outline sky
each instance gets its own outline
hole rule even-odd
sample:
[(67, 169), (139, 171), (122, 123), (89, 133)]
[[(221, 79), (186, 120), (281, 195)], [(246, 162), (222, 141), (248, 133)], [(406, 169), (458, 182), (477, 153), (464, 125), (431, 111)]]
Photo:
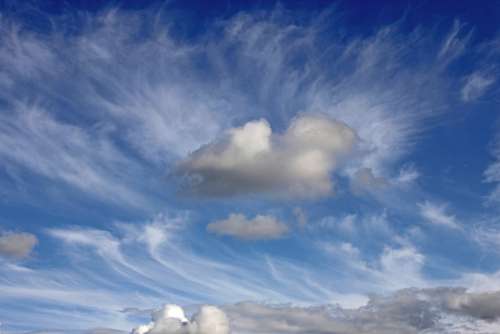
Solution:
[(363, 334), (470, 333), (491, 334), (500, 332), (500, 45), (500, 1), (156, 1), (4, 1), (0, 1), (0, 332), (52, 334)]

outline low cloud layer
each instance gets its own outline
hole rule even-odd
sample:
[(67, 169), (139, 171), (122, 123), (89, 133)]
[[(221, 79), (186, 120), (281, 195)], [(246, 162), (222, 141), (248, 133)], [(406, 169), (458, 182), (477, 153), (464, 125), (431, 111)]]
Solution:
[(331, 174), (337, 165), (339, 157), (352, 149), (356, 138), (354, 131), (345, 125), (325, 116), (302, 116), (293, 120), (287, 130), (282, 134), (273, 133), (270, 124), (264, 119), (249, 122), (240, 127), (230, 130), (224, 138), (207, 145), (195, 152), (179, 165), (179, 172), (185, 175), (188, 181), (187, 192), (194, 195), (216, 197), (258, 193), (267, 193), (284, 196), (303, 197), (325, 196), (332, 192)]
[(197, 314), (195, 314), (191, 320), (187, 319), (182, 308), (176, 305), (166, 305), (161, 309), (152, 313), (152, 322), (146, 325), (139, 326), (132, 331), (132, 334), (227, 334), (230, 332), (229, 325), (229, 321), (225, 313), (215, 306), (202, 306)]
[(304, 307), (287, 304), (275, 305), (262, 303), (246, 302), (225, 306), (223, 310), (213, 306), (204, 306), (189, 321), (185, 316), (183, 309), (176, 305), (167, 305), (152, 314), (153, 321), (149, 324), (135, 328), (131, 334), (250, 334), (254, 333), (263, 334), (380, 334), (455, 333), (493, 333), (500, 328), (500, 324), (496, 321), (500, 318), (500, 292), (480, 293), (470, 293), (462, 288), (435, 288), (431, 289), (406, 289), (387, 296), (372, 296), (366, 305), (356, 309), (348, 309), (333, 305), (325, 305)]
[(386, 297), (376, 296), (372, 297), (366, 306), (356, 309), (345, 309), (335, 306), (300, 307), (289, 305), (272, 305), (253, 303), (242, 303), (230, 306), (225, 309), (233, 326), (233, 333), (286, 334), (290, 333), (355, 334), (374, 334), (378, 333), (391, 334), (442, 333), (494, 333), (494, 329), (500, 329), (500, 325), (494, 321), (500, 316), (499, 292), (478, 294), (466, 292), (463, 288), (438, 288), (434, 289), (413, 289), (403, 290)]
[(284, 236), (288, 231), (288, 226), (271, 215), (258, 215), (252, 219), (248, 219), (245, 215), (232, 213), (227, 219), (216, 221), (207, 225), (207, 230), (218, 235), (224, 235), (242, 239), (252, 240), (267, 239), (275, 239)]
[(20, 259), (28, 257), (38, 242), (38, 240), (35, 235), (28, 233), (21, 233), (7, 232), (0, 235), (0, 256), (9, 258)]

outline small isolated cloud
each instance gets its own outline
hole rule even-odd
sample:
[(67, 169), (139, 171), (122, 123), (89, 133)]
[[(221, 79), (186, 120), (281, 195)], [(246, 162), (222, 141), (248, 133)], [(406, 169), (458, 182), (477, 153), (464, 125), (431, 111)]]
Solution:
[(132, 334), (229, 334), (230, 330), (229, 321), (225, 313), (220, 309), (214, 306), (202, 306), (198, 313), (195, 314), (191, 320), (187, 319), (182, 308), (179, 306), (170, 304), (163, 307), (163, 308), (152, 313), (152, 320), (149, 324), (140, 326), (132, 330)]
[(496, 80), (491, 76), (486, 75), (480, 72), (475, 72), (467, 77), (461, 91), (461, 97), (464, 102), (470, 102), (482, 96), (486, 91)]
[(414, 182), (420, 177), (420, 173), (419, 172), (415, 167), (414, 165), (410, 164), (402, 167), (399, 172), (398, 176), (393, 180), (393, 183), (400, 185), (412, 184)]
[(236, 214), (232, 213), (227, 219), (221, 220), (208, 224), (207, 230), (218, 235), (225, 235), (241, 239), (254, 240), (276, 239), (285, 235), (288, 231), (288, 226), (271, 215), (258, 215), (252, 219), (248, 219), (244, 214)]
[(0, 256), (11, 258), (20, 259), (28, 257), (38, 242), (37, 236), (29, 233), (20, 233), (8, 232), (0, 235)]
[(240, 127), (231, 129), (224, 138), (204, 146), (192, 154), (178, 166), (178, 171), (187, 177), (188, 182), (186, 192), (193, 195), (218, 197), (247, 194), (264, 193), (281, 196), (304, 197), (326, 196), (332, 192), (331, 173), (335, 170), (339, 157), (351, 150), (356, 139), (355, 132), (346, 125), (326, 116), (308, 116), (299, 117), (293, 120), (287, 130), (282, 134), (273, 133), (269, 123), (263, 119), (249, 122)]
[(420, 214), (424, 219), (430, 223), (447, 227), (455, 229), (460, 229), (460, 226), (457, 221), (455, 216), (447, 213), (447, 209), (446, 205), (439, 205), (426, 201), (426, 202), (418, 204), (420, 210)]

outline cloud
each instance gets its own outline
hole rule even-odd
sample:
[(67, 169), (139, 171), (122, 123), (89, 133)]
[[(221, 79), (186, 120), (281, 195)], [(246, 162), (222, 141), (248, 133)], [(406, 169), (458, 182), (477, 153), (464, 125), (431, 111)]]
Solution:
[(454, 22), (452, 27), (445, 38), (443, 42), (440, 50), (438, 54), (438, 58), (446, 65), (452, 62), (465, 53), (468, 44), (472, 36), (472, 29), (466, 29), (466, 24), (465, 24), (457, 19)]
[(324, 217), (314, 225), (312, 224), (309, 225), (311, 229), (319, 228), (324, 229), (335, 229), (339, 232), (343, 234), (351, 234), (356, 232), (356, 222), (357, 218), (358, 218), (356, 214), (347, 214), (340, 217), (336, 217), (330, 216)]
[(498, 292), (487, 294), (479, 294), (469, 293), (463, 288), (436, 288), (434, 289), (411, 289), (401, 290), (387, 296), (372, 296), (366, 306), (355, 309), (344, 309), (337, 306), (327, 305), (304, 307), (289, 305), (277, 305), (246, 302), (228, 306), (224, 308), (232, 322), (234, 333), (284, 334), (293, 333), (298, 334), (313, 333), (336, 334), (379, 334), (456, 333), (490, 333), (489, 328), (500, 328), (498, 324), (492, 326), (488, 321), (496, 319), (500, 314), (498, 299)]
[(418, 170), (412, 164), (409, 164), (404, 166), (400, 169), (398, 176), (392, 181), (396, 184), (399, 185), (406, 185), (411, 184), (417, 180), (420, 176), (420, 174)]
[[(32, 184), (26, 170), (51, 181), (56, 180), (72, 187), (63, 193), (79, 190), (102, 201), (146, 207), (166, 186), (157, 181), (180, 159), (205, 144), (205, 154), (212, 148), (225, 146), (209, 142), (240, 120), (266, 118), (279, 130), (303, 114), (324, 114), (352, 129), (364, 154), (349, 163), (348, 173), (321, 160), (314, 175), (304, 176), (305, 171), (292, 173), (284, 161), (257, 178), (239, 165), (225, 172), (227, 183), (222, 185), (214, 179), (222, 175), (221, 164), (198, 166), (186, 165), (189, 176), (198, 175), (202, 180), (191, 180), (198, 186), (190, 189), (193, 194), (207, 196), (224, 196), (249, 193), (291, 195), (303, 197), (320, 196), (331, 193), (332, 185), (326, 175), (333, 171), (350, 175), (361, 168), (371, 168), (373, 175), (390, 178), (396, 165), (418, 140), (421, 133), (430, 127), (423, 122), (443, 110), (449, 81), (445, 65), (462, 54), (470, 42), (464, 26), (456, 22), (441, 40), (421, 28), (408, 32), (397, 24), (381, 27), (370, 34), (344, 36), (338, 32), (345, 28), (333, 10), (323, 14), (321, 21), (312, 16), (299, 24), (281, 6), (267, 13), (240, 13), (225, 20), (209, 23), (198, 38), (186, 40), (172, 33), (170, 25), (176, 18), (166, 5), (163, 10), (126, 11), (111, 9), (87, 15), (79, 13), (49, 17), (53, 28), (43, 32), (13, 15), (6, 16), (0, 23), (0, 64), (3, 69), (0, 79), (0, 97), (5, 114), (0, 131), (6, 135), (0, 142), (15, 144), (16, 150), (0, 147), (2, 162), (30, 189), (43, 189)], [(18, 115), (19, 104), (38, 111), (27, 117), (39, 117), (40, 121), (31, 124)], [(273, 143), (276, 133), (271, 135), (271, 151), (291, 158)], [(253, 161), (252, 167), (270, 167), (269, 159)], [(309, 161), (324, 158), (326, 152), (302, 157)], [(193, 155), (183, 160), (195, 163)], [(328, 158), (336, 158), (336, 153), (328, 152)], [(276, 173), (280, 168), (287, 173)]]
[[(31, 173), (50, 181), (60, 182), (59, 189), (64, 188), (60, 185), (69, 185), (72, 189), (77, 189), (102, 201), (116, 203), (126, 203), (136, 207), (149, 205), (148, 200), (141, 194), (140, 185), (132, 181), (139, 168), (136, 163), (124, 155), (114, 143), (105, 127), (84, 128), (61, 120), (38, 104), (14, 103), (13, 108), (0, 113), (0, 155), (3, 165), (16, 171), (18, 177), (25, 178)], [(127, 166), (126, 170), (119, 167)]]
[(240, 127), (231, 129), (226, 136), (201, 148), (179, 164), (178, 171), (186, 176), (189, 181), (186, 191), (192, 195), (217, 197), (259, 193), (298, 197), (328, 196), (334, 189), (330, 178), (342, 155), (350, 152), (356, 140), (355, 132), (344, 124), (325, 116), (302, 115), (294, 119), (286, 131), (282, 134), (273, 133), (268, 122), (263, 119), (249, 122)]
[[(394, 304), (392, 291), (413, 286), (422, 287), (458, 284), (447, 280), (429, 281), (424, 274), (425, 256), (413, 247), (386, 247), (373, 259), (364, 252), (364, 244), (338, 243), (336, 247), (325, 250), (329, 257), (321, 256), (322, 268), (313, 267), (309, 262), (277, 257), (261, 252), (255, 258), (221, 249), (216, 240), (204, 239), (201, 243), (191, 239), (192, 233), (173, 233), (185, 224), (186, 215), (165, 215), (141, 224), (115, 224), (113, 232), (85, 227), (48, 230), (50, 234), (63, 242), (62, 262), (49, 270), (41, 268), (13, 272), (13, 268), (0, 266), (0, 276), (5, 277), (1, 284), (0, 305), (8, 305), (12, 302), (39, 303), (46, 305), (42, 315), (39, 309), (28, 310), (26, 314), (48, 328), (93, 327), (103, 326), (121, 329), (132, 328), (130, 315), (120, 311), (128, 307), (144, 310), (168, 300), (187, 305), (197, 304), (200, 300), (227, 306), (221, 307), (230, 319), (233, 333), (327, 333), (334, 328), (347, 329), (346, 333), (371, 333), (370, 329), (384, 333), (418, 333), (415, 327), (424, 312), (433, 311), (438, 303), (425, 303), (426, 299), (438, 293), (417, 293), (412, 297), (397, 297), (408, 301), (407, 313), (399, 314), (401, 304)], [(267, 318), (266, 313), (247, 314), (238, 322), (238, 314), (227, 310), (241, 300), (293, 303), (302, 313), (289, 319), (274, 309), (280, 306), (254, 303), (260, 305), (272, 306), (275, 317)], [(445, 311), (458, 317), (473, 317), (490, 321), (495, 315), (495, 306), (486, 306), (486, 299), (471, 295), (471, 301), (454, 302)], [(352, 313), (374, 292), (384, 294), (387, 317), (394, 316), (395, 320), (376, 313), (384, 299), (369, 303), (365, 311)], [(182, 327), (182, 321), (167, 321), (164, 325), (194, 329), (195, 325), (214, 318), (206, 311), (207, 316), (193, 319), (188, 327)], [(366, 222), (359, 216), (355, 224), (371, 224), (374, 232), (380, 230), (384, 217), (373, 218)], [(7, 307), (1, 308), (4, 318), (14, 324), (20, 316)], [(498, 278), (480, 282), (484, 294), (497, 286)], [(300, 307), (296, 305), (316, 305), (316, 309), (325, 309), (325, 315), (309, 314), (314, 308)], [(479, 309), (478, 302), (485, 309), (479, 314), (469, 315), (471, 308)], [(361, 238), (376, 238), (376, 234), (367, 231)], [(85, 310), (85, 314), (74, 314), (75, 307)], [(439, 305), (446, 305), (448, 298), (439, 300)], [(342, 305), (342, 309), (327, 304), (331, 303)], [(168, 312), (180, 318), (179, 311)], [(409, 317), (415, 325), (407, 325)]]
[(448, 295), (446, 302), (446, 307), (450, 310), (473, 317), (488, 320), (496, 320), (500, 318), (500, 291), (495, 292), (473, 293), (456, 293)]
[(389, 185), (386, 179), (382, 177), (374, 175), (372, 169), (364, 167), (358, 170), (354, 173), (351, 179), (351, 190), (355, 193), (359, 194), (364, 191), (368, 191)]
[(447, 209), (446, 205), (437, 205), (428, 201), (418, 204), (420, 211), (420, 215), (427, 221), (432, 224), (443, 226), (454, 229), (461, 229), (461, 227), (458, 223), (455, 216), (447, 213), (446, 210)]
[(486, 169), (483, 174), (485, 182), (493, 184), (493, 189), (489, 194), (487, 198), (487, 204), (491, 204), (500, 202), (500, 136), (497, 135), (492, 144), (491, 154), (494, 160)]
[(284, 236), (288, 231), (288, 226), (275, 218), (275, 217), (267, 215), (256, 215), (253, 219), (249, 219), (242, 214), (238, 214), (232, 213), (227, 219), (218, 221), (208, 224), (207, 231), (218, 235), (235, 237), (240, 239), (255, 240), (276, 239)]
[(66, 228), (64, 229), (49, 229), (48, 232), (52, 237), (57, 238), (61, 240), (68, 245), (73, 246), (83, 246), (95, 249), (98, 254), (108, 260), (115, 260), (124, 263), (123, 256), (120, 249), (120, 242), (112, 236), (110, 232), (94, 229), (72, 228)]
[(198, 312), (193, 317), (190, 322), (185, 316), (183, 310), (180, 306), (168, 304), (161, 309), (152, 313), (152, 322), (147, 325), (140, 326), (132, 330), (132, 334), (230, 334), (229, 321), (225, 313), (220, 309), (214, 306), (202, 306)]
[(466, 102), (470, 102), (482, 96), (487, 90), (495, 81), (495, 78), (484, 74), (478, 71), (469, 75), (466, 79), (461, 91), (461, 96), (462, 100)]
[(308, 223), (308, 218), (306, 212), (300, 207), (295, 207), (293, 210), (293, 214), (295, 217), (297, 221), (298, 226), (302, 228), (306, 226)]
[(0, 255), (8, 258), (21, 259), (28, 257), (31, 253), (34, 247), (37, 245), (38, 241), (37, 237), (35, 235), (28, 233), (5, 232), (0, 235)]

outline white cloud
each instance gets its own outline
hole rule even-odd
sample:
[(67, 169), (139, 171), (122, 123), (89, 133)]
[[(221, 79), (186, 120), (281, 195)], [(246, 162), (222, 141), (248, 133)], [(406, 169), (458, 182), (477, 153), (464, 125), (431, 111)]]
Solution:
[[(149, 205), (146, 197), (142, 195), (140, 190), (141, 186), (133, 180), (139, 167), (136, 163), (124, 155), (114, 144), (105, 129), (93, 128), (87, 129), (59, 120), (50, 113), (37, 105), (27, 105), (19, 102), (12, 110), (4, 110), (0, 116), (0, 157), (4, 166), (16, 167), (21, 170), (31, 172), (50, 180), (59, 182), (71, 186), (106, 202), (125, 203), (136, 207)], [(128, 166), (125, 169), (119, 166)]]
[(418, 170), (413, 165), (409, 164), (404, 166), (399, 170), (399, 173), (397, 177), (393, 180), (393, 182), (399, 185), (406, 185), (411, 184), (417, 180), (420, 176), (420, 174)]
[(225, 313), (220, 309), (214, 306), (202, 306), (198, 312), (193, 317), (190, 322), (185, 316), (183, 309), (179, 306), (170, 304), (157, 311), (153, 312), (152, 317), (152, 322), (147, 325), (143, 325), (133, 329), (132, 334), (230, 334), (229, 321)]
[(115, 238), (109, 232), (95, 229), (69, 228), (63, 229), (49, 229), (48, 232), (51, 236), (61, 240), (69, 246), (83, 246), (95, 249), (98, 254), (107, 260), (114, 260), (123, 263), (125, 263), (120, 247), (120, 242)]
[(447, 213), (447, 206), (443, 204), (444, 205), (439, 205), (426, 201), (418, 204), (420, 211), (420, 215), (427, 221), (432, 224), (444, 226), (450, 228), (457, 229), (461, 229), (461, 227), (457, 221), (455, 216)]
[(456, 19), (454, 22), (452, 27), (445, 38), (443, 42), (440, 50), (438, 54), (438, 58), (446, 65), (450, 63), (456, 59), (464, 53), (472, 35), (472, 29), (466, 29), (465, 24)]
[(342, 242), (338, 244), (328, 243), (321, 243), (321, 247), (326, 250), (326, 251), (334, 254), (340, 256), (345, 256), (349, 258), (353, 258), (357, 260), (360, 255), (360, 251), (359, 249), (348, 242)]
[(242, 214), (236, 214), (232, 213), (226, 220), (219, 220), (207, 225), (207, 231), (220, 235), (226, 235), (242, 239), (253, 240), (274, 239), (282, 237), (288, 232), (288, 226), (275, 218), (275, 217), (267, 215), (256, 215), (253, 219), (249, 219)]
[(393, 289), (401, 289), (407, 287), (421, 287), (426, 285), (427, 283), (422, 274), (422, 269), (426, 260), (425, 256), (413, 247), (408, 246), (397, 248), (385, 247), (380, 257), (380, 278), (388, 285), (392, 286)]
[[(151, 188), (131, 182), (149, 175), (159, 178), (173, 162), (212, 140), (224, 130), (242, 120), (267, 118), (280, 128), (301, 114), (323, 114), (347, 125), (357, 134), (362, 153), (346, 167), (349, 171), (339, 170), (312, 153), (297, 164), (314, 164), (317, 175), (306, 180), (304, 167), (292, 185), (291, 174), (277, 175), (276, 170), (288, 166), (277, 166), (258, 184), (248, 171), (231, 176), (228, 186), (198, 188), (196, 194), (229, 194), (237, 183), (239, 192), (275, 192), (284, 185), (304, 196), (323, 195), (332, 191), (331, 183), (320, 169), (350, 175), (361, 168), (371, 168), (373, 175), (391, 179), (394, 167), (418, 140), (420, 134), (429, 127), (423, 123), (442, 109), (448, 79), (443, 65), (460, 56), (467, 45), (468, 37), (461, 24), (455, 23), (440, 45), (420, 30), (402, 34), (397, 24), (381, 28), (372, 34), (342, 38), (333, 33), (326, 41), (321, 31), (338, 31), (337, 19), (314, 21), (291, 25), (287, 12), (278, 8), (267, 14), (240, 14), (209, 27), (199, 39), (184, 41), (172, 35), (169, 29), (169, 12), (142, 11), (138, 14), (114, 9), (78, 18), (81, 30), (66, 33), (72, 19), (63, 15), (51, 18), (54, 33), (36, 33), (8, 17), (1, 21), (0, 63), (4, 69), (0, 79), (0, 97), (8, 110), (27, 101), (38, 101), (37, 109), (45, 109), (47, 119), (57, 123), (51, 133), (32, 124), (25, 132), (10, 123), (23, 122), (14, 118), (1, 129), (19, 143), (32, 149), (0, 152), (3, 156), (21, 166), (52, 180), (60, 180), (88, 194), (114, 201), (144, 207), (144, 203), (152, 200), (145, 195)], [(39, 143), (35, 131), (48, 138)], [(64, 162), (59, 170), (54, 167), (56, 159)], [(438, 57), (421, 57), (419, 50)], [(67, 149), (60, 143), (69, 137)], [(105, 128), (106, 135), (95, 130)], [(87, 174), (91, 182), (83, 182)], [(213, 181), (212, 174), (204, 177)], [(220, 173), (220, 169), (208, 171)]]
[(38, 241), (37, 237), (35, 235), (28, 233), (5, 232), (0, 235), (0, 256), (11, 258), (20, 259), (28, 257), (31, 253), (34, 247), (37, 245)]
[(461, 91), (461, 97), (463, 101), (468, 102), (472, 101), (482, 96), (487, 90), (495, 81), (495, 78), (484, 74), (478, 71), (474, 72), (467, 77)]
[(282, 134), (273, 134), (269, 122), (262, 120), (249, 122), (241, 127), (230, 130), (226, 137), (203, 147), (191, 155), (179, 165), (179, 173), (184, 173), (190, 181), (187, 191), (191, 194), (205, 196), (226, 196), (257, 193), (269, 193), (284, 196), (305, 197), (329, 195), (333, 189), (331, 174), (336, 168), (339, 158), (351, 150), (355, 142), (355, 133), (346, 125), (324, 116), (303, 115), (293, 120), (287, 130)]

